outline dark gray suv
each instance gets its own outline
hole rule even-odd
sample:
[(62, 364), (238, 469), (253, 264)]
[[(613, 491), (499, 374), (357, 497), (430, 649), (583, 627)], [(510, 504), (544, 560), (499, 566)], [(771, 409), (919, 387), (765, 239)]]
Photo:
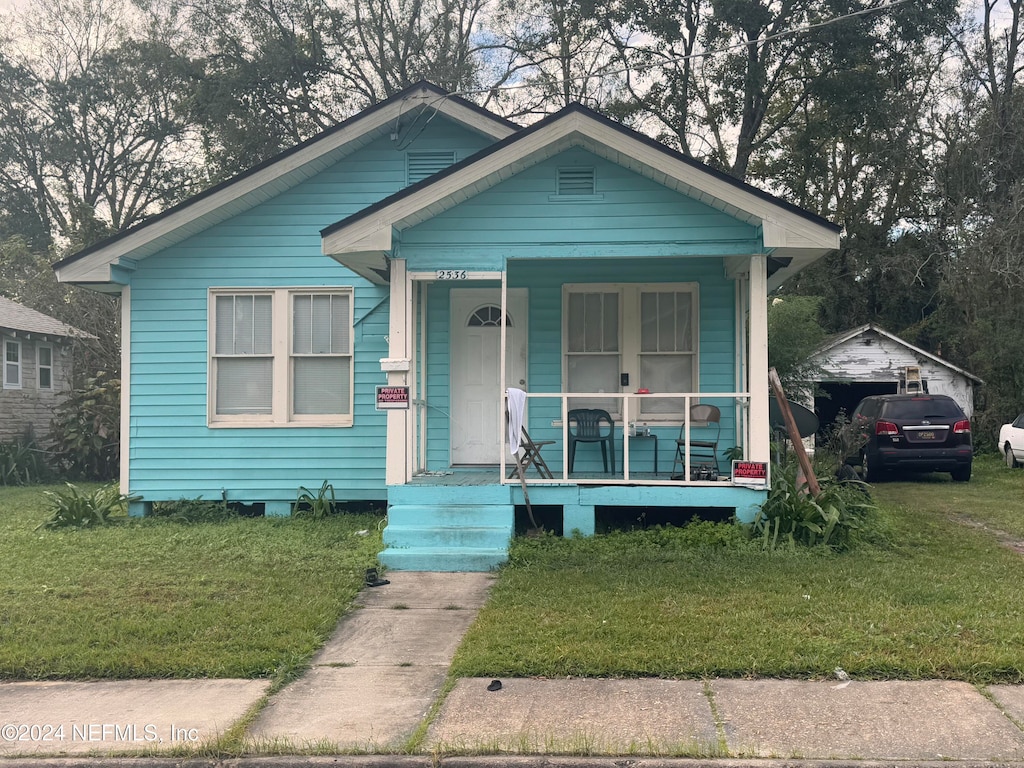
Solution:
[(854, 433), (854, 445), (863, 445), (858, 455), (847, 458), (847, 463), (862, 465), (864, 481), (873, 482), (883, 478), (886, 473), (902, 470), (924, 472), (950, 472), (954, 481), (965, 482), (971, 478), (973, 452), (970, 422), (958, 404), (950, 397), (943, 395), (914, 394), (910, 395), (881, 395), (864, 398), (852, 414), (850, 426)]

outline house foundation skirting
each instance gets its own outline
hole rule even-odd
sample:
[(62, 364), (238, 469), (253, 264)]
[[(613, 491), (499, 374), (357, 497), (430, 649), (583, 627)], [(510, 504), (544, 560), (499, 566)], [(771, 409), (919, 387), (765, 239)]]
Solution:
[[(447, 485), (411, 484), (390, 486), (388, 490), (388, 522), (384, 532), (385, 549), (380, 556), (382, 565), (395, 570), (457, 571), (484, 571), (496, 568), (507, 560), (508, 548), (515, 531), (515, 508), (525, 504), (522, 488), (514, 485)], [(561, 507), (564, 535), (594, 535), (597, 507), (719, 508), (733, 510), (741, 522), (751, 523), (768, 491), (735, 486), (724, 482), (682, 487), (544, 485), (531, 487), (528, 492), (531, 506)]]

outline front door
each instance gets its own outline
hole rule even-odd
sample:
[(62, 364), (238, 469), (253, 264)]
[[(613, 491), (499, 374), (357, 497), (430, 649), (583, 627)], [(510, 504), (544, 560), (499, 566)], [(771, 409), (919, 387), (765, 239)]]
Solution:
[(455, 465), (499, 464), (503, 438), (504, 408), (502, 394), (506, 387), (526, 388), (528, 324), (528, 301), (526, 289), (507, 289), (506, 380), (504, 386), (500, 381), (501, 293), (497, 288), (452, 289), (451, 300), (451, 463)]

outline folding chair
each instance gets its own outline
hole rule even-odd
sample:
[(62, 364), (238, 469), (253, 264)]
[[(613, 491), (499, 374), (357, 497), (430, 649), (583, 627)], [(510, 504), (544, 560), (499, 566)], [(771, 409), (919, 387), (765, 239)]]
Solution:
[(541, 477), (547, 479), (553, 479), (553, 475), (541, 454), (542, 447), (557, 442), (552, 440), (533, 442), (524, 426), (521, 431), (520, 447), (523, 455), (516, 457), (516, 466), (511, 471), (508, 477), (518, 476), (522, 478), (529, 467), (534, 466)]
[[(692, 479), (698, 461), (702, 466), (706, 461), (713, 468), (716, 476), (718, 471), (718, 447), (721, 430), (721, 413), (718, 407), (708, 404), (695, 404), (690, 407), (691, 437), (690, 443), (691, 477), (685, 478), (685, 452), (687, 444), (685, 437), (686, 426), (685, 421), (680, 430), (679, 437), (676, 441), (676, 450), (671, 479)], [(694, 434), (703, 439), (692, 439)]]

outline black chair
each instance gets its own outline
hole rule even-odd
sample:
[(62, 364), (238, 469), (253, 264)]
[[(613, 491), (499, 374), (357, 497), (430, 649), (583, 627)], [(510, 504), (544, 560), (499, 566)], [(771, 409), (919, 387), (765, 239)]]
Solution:
[(568, 466), (569, 472), (573, 471), (574, 461), (577, 443), (600, 443), (601, 448), (604, 471), (609, 473), (609, 458), (610, 456), (611, 474), (615, 471), (614, 423), (608, 411), (598, 409), (574, 409), (567, 412), (569, 441)]
[[(721, 429), (720, 424), (721, 412), (718, 407), (708, 404), (693, 404), (689, 412), (690, 432), (691, 438), (689, 442), (691, 474), (694, 468), (700, 465), (709, 463), (714, 469), (716, 476), (718, 471), (718, 447)], [(681, 425), (676, 444), (676, 452), (671, 479), (685, 479), (686, 424)], [(695, 433), (699, 439), (694, 438)]]

